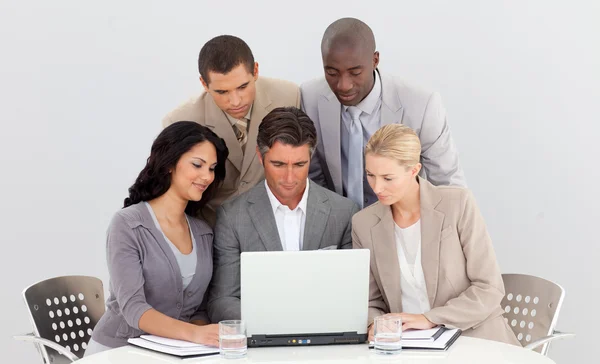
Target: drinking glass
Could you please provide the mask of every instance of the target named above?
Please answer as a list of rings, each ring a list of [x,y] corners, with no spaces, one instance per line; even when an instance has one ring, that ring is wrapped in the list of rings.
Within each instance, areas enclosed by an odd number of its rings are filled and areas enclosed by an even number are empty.
[[[377,316],[374,321],[374,349],[377,354],[397,354],[401,352],[402,348],[401,337],[402,339],[402,323],[400,317],[390,316]]]
[[[247,345],[246,328],[245,323],[241,320],[227,320],[219,322],[219,335],[220,353],[223,358],[241,358],[246,356],[247,352]]]

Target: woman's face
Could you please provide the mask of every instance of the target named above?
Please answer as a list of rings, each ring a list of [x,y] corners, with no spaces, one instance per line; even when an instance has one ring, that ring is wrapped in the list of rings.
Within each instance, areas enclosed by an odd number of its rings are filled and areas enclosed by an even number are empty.
[[[365,158],[365,165],[368,183],[382,204],[387,205],[391,205],[403,199],[412,184],[416,182],[416,177],[422,165],[418,164],[409,168],[401,165],[395,160],[390,158],[368,153]]]
[[[215,179],[214,170],[217,164],[217,156],[216,149],[212,143],[205,141],[197,144],[180,157],[175,168],[171,173],[171,184],[170,188],[179,196],[183,199],[190,201],[200,201],[204,192]]]

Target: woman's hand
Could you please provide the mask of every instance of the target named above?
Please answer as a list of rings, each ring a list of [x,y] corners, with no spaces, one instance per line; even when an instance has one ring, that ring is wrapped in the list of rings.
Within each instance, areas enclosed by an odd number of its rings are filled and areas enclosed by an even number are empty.
[[[372,324],[368,326],[368,342],[374,341],[374,324]]]
[[[219,346],[219,324],[209,324],[211,325],[195,326],[194,329],[194,334],[191,340],[196,343],[217,347]]]
[[[435,327],[437,325],[428,320],[423,314],[394,313],[385,315],[388,316],[399,317],[402,322],[402,330],[404,331],[408,329],[429,329]]]

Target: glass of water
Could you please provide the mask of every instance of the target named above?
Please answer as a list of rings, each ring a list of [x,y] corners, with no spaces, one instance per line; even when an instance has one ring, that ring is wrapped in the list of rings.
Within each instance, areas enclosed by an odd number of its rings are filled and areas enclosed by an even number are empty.
[[[400,317],[388,316],[377,316],[374,321],[374,349],[377,354],[397,354],[402,352],[402,344],[401,340],[402,336],[402,323]]]
[[[227,320],[219,322],[219,333],[220,353],[223,358],[241,358],[246,356],[247,352],[247,340],[245,323],[241,320]]]

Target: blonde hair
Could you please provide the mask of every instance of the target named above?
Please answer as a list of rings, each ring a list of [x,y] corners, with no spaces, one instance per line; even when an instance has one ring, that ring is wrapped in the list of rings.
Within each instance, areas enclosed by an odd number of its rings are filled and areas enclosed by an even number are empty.
[[[410,128],[401,124],[390,124],[382,127],[374,133],[368,142],[365,148],[365,155],[370,153],[379,156],[390,158],[395,160],[403,167],[410,168],[420,163],[421,147],[420,141],[416,133]]]

